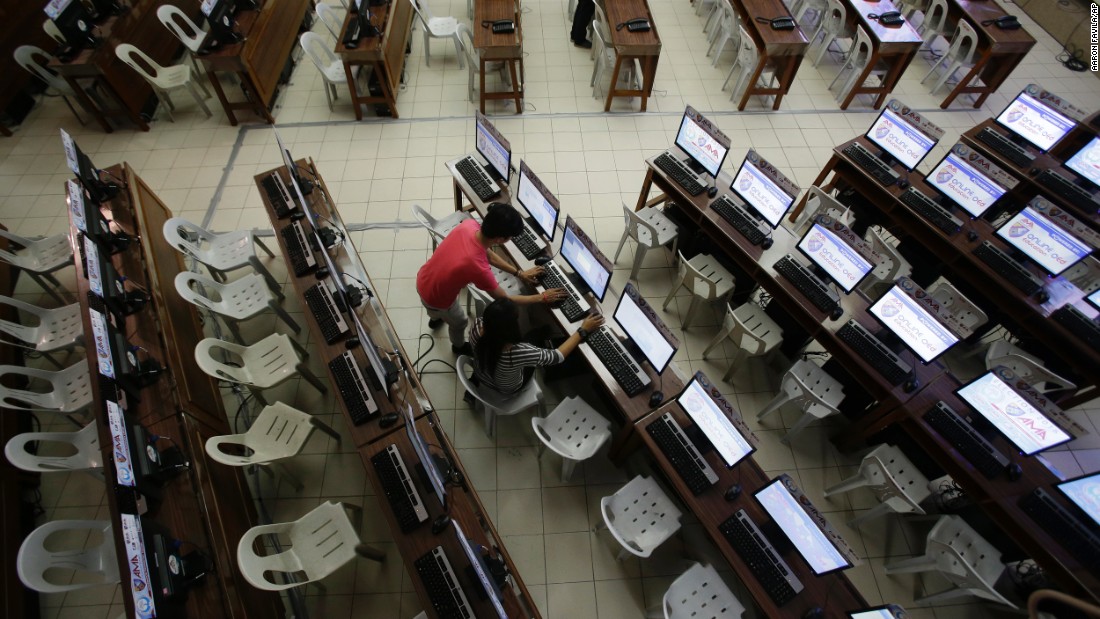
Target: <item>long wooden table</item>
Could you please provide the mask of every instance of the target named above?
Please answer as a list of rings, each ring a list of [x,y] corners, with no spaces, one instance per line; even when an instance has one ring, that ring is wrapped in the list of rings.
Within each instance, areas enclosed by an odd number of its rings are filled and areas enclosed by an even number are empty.
[[[640,111],[646,111],[648,98],[652,95],[653,86],[662,45],[656,23],[650,10],[647,0],[606,0],[604,6],[610,29],[611,39],[610,43],[615,50],[616,56],[605,104],[605,111],[610,111],[612,101],[614,97],[640,97]],[[621,89],[617,88],[619,78],[624,62],[629,65],[636,61],[640,64],[642,76],[641,89]],[[626,28],[619,25],[636,18],[646,18],[652,27],[649,31],[639,32],[631,32]]]
[[[871,52],[863,69],[854,86],[841,103],[841,109],[846,110],[857,94],[878,94],[872,108],[878,109],[897,84],[905,70],[916,56],[923,40],[908,21],[897,27],[888,27],[883,25],[876,19],[872,19],[867,16],[873,14],[879,15],[896,9],[891,0],[843,0],[846,6],[848,23],[853,29],[857,26],[862,27],[871,38]],[[879,86],[866,86],[866,81],[880,61],[886,63],[889,67]]]
[[[979,94],[972,106],[978,110],[992,92],[998,89],[1036,43],[1035,39],[1022,28],[1011,30],[1004,30],[989,22],[1008,15],[999,3],[982,0],[948,0],[948,23],[956,23],[960,20],[966,20],[978,34],[979,39],[973,65],[939,106],[945,110],[960,94]],[[980,79],[981,84],[971,84],[976,78]]]
[[[348,30],[357,21],[357,14],[349,10],[346,16],[338,39],[335,44],[335,53],[341,58],[357,120],[362,120],[362,105],[381,104],[387,105],[391,118],[399,118],[396,102],[396,95],[400,82],[406,57],[405,52],[409,39],[413,16],[412,4],[407,0],[396,0],[383,7],[372,7],[370,22],[380,32],[379,36],[366,37],[361,32],[354,48],[347,48],[343,42]],[[373,75],[369,78],[376,81],[382,92],[380,96],[368,92],[363,94],[357,85],[357,69],[361,70],[368,67]]]
[[[473,37],[474,46],[479,62],[479,81],[480,111],[484,114],[486,100],[514,100],[516,114],[521,113],[525,79],[522,47],[523,36],[520,6],[516,0],[479,0],[474,3]],[[508,65],[511,90],[495,92],[486,92],[486,65],[491,62],[503,62]],[[510,33],[493,33],[491,28],[480,25],[506,19],[514,21],[515,29]]]
[[[738,104],[738,110],[743,110],[751,96],[774,96],[772,110],[778,110],[784,95],[788,93],[808,47],[808,41],[798,24],[791,30],[774,30],[767,24],[756,21],[755,16],[762,16],[771,19],[778,17],[791,17],[789,10],[781,0],[723,0],[731,2],[740,19],[741,24],[753,39],[759,53],[759,60],[750,79],[749,83]],[[760,87],[757,82],[768,65],[775,67],[775,87]]]

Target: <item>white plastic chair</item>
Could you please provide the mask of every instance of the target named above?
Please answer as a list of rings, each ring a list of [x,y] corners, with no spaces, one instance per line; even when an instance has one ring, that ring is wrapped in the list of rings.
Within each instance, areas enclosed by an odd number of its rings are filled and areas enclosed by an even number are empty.
[[[945,67],[944,71],[930,93],[935,94],[947,81],[953,75],[961,68],[974,66],[974,56],[978,41],[977,34],[972,26],[965,19],[960,19],[951,40],[951,44],[947,52],[940,58],[935,61],[929,71],[921,81],[923,85],[935,72],[941,66]]]
[[[639,211],[634,211],[624,203],[623,208],[625,224],[624,231],[612,262],[616,263],[628,237],[634,239],[637,244],[635,251],[635,257],[629,279],[636,280],[642,262],[647,251],[671,244],[672,255],[678,255],[677,248],[679,231],[675,224],[656,206],[647,207]]]
[[[172,112],[175,108],[168,90],[186,87],[209,119],[213,115],[204,100],[210,96],[200,79],[193,81],[191,68],[185,64],[168,67],[161,66],[146,54],[133,45],[126,43],[122,43],[115,47],[115,52],[119,59],[131,67],[150,84],[167,105],[168,118],[174,123]],[[200,96],[195,87],[196,81],[204,96]]]
[[[793,17],[800,27],[807,28],[813,27],[819,24],[827,10],[827,0],[799,0],[795,11]],[[809,15],[809,19],[805,18]]]
[[[929,6],[928,0],[899,0],[896,4],[898,10],[904,14],[907,21],[911,21],[914,14],[918,12],[922,12],[927,10]]]
[[[452,16],[440,17],[433,16],[426,2],[422,0],[410,0],[424,28],[424,50],[426,65],[430,67],[430,39],[434,38],[445,39],[452,39],[455,46],[459,69],[464,68],[462,43],[458,33],[458,21]]]
[[[856,25],[855,41],[840,70],[829,87],[830,90],[845,72],[849,70],[849,74],[836,96],[837,101],[844,101],[852,90],[861,87],[867,80],[875,78],[882,80],[890,68],[880,59],[861,83],[859,80],[872,56],[872,43],[870,37],[861,25]]]
[[[680,288],[685,287],[692,293],[692,299],[688,311],[682,322],[682,328],[687,329],[697,312],[700,301],[708,302],[721,301],[725,304],[734,291],[735,278],[711,256],[700,253],[688,261],[678,250],[679,264],[679,281],[673,285],[662,306],[666,310]]]
[[[1080,290],[1086,294],[1090,294],[1100,288],[1100,260],[1095,256],[1090,255],[1065,271],[1062,276]]]
[[[265,407],[252,423],[246,433],[210,437],[205,444],[206,451],[212,460],[230,466],[245,466],[260,465],[261,470],[270,472],[266,465],[295,456],[302,450],[314,430],[321,430],[340,443],[341,437],[336,431],[313,416],[280,402]],[[299,491],[305,486],[283,466],[284,475],[292,480]],[[232,446],[228,452],[224,446]]]
[[[37,283],[60,303],[68,303],[62,294],[63,289],[60,282],[52,275],[55,271],[73,264],[72,248],[68,234],[60,234],[49,237],[32,239],[20,236],[4,230],[0,230],[0,237],[9,240],[9,249],[0,249],[0,259],[25,272]]]
[[[799,432],[816,419],[822,419],[839,412],[839,405],[844,398],[843,387],[840,382],[829,375],[820,367],[806,359],[799,359],[783,376],[778,394],[757,414],[759,420],[790,402],[795,403],[802,412],[802,416],[781,440],[787,444]]]
[[[807,56],[813,56],[813,65],[816,67],[832,44],[842,39],[850,39],[854,37],[854,31],[848,27],[846,19],[846,5],[839,0],[829,0],[826,11],[809,40],[808,50],[817,44],[818,36],[821,35],[821,45],[817,48],[816,53],[808,51]]]
[[[226,282],[226,273],[249,265],[264,277],[272,291],[280,291],[280,285],[257,258],[253,244],[258,245],[270,258],[275,256],[253,231],[237,231],[215,234],[183,218],[178,217],[167,220],[163,227],[163,233],[168,243],[184,254],[197,260],[208,268],[215,279]]]
[[[322,2],[317,2],[315,6],[315,13],[325,27],[332,35],[334,40],[339,39],[339,35],[342,28],[343,21],[331,6]]]
[[[827,215],[846,224],[852,220],[848,215],[850,211],[835,198],[816,186],[809,186],[806,204],[794,228],[795,235],[800,237],[811,227],[817,214]]]
[[[884,444],[877,447],[863,457],[858,471],[855,475],[824,490],[824,498],[863,487],[869,487],[881,503],[848,522],[849,526],[857,528],[862,522],[891,512],[925,514],[920,504],[933,493],[929,487],[929,481],[904,454],[898,447]]]
[[[472,321],[482,315],[486,306],[493,301],[493,297],[471,284],[466,285],[467,295],[466,312]],[[525,294],[524,286],[517,276],[506,273],[494,266],[490,266],[492,271],[499,285],[508,296],[512,296]],[[526,316],[521,312],[520,316],[521,322]]]
[[[331,112],[334,108],[334,102],[338,97],[338,86],[346,84],[346,75],[341,61],[334,53],[332,44],[328,42],[319,34],[312,32],[305,32],[300,37],[300,44],[302,48],[310,58],[324,79],[326,99]]]
[[[25,586],[40,593],[55,594],[104,585],[114,585],[120,582],[120,576],[111,521],[99,520],[54,520],[39,526],[25,538],[18,552],[16,564],[19,577]],[[88,532],[96,532],[101,538],[97,546],[85,548]],[[58,538],[67,542],[64,549],[59,549],[56,541],[47,545],[46,540],[56,533]]]
[[[916,599],[913,603],[918,606],[936,605],[965,596],[976,596],[1015,608],[1017,607],[994,589],[994,585],[1005,569],[1005,565],[1000,561],[1001,552],[983,538],[960,517],[953,515],[943,515],[927,534],[925,555],[884,565],[884,573],[893,574],[935,571],[954,586],[946,590]]]
[[[221,316],[238,342],[244,342],[240,332],[239,321],[246,320],[270,309],[296,334],[300,332],[300,327],[279,303],[283,298],[281,292],[274,295],[260,275],[252,273],[225,284],[220,283],[200,274],[189,271],[181,271],[175,278],[176,291],[182,299],[198,307],[209,310]]]
[[[361,515],[361,507],[327,501],[293,522],[256,526],[245,532],[238,545],[237,558],[239,569],[246,580],[256,588],[269,591],[279,591],[311,583],[323,591],[324,587],[319,581],[356,557],[360,556],[381,562],[385,554],[362,544],[356,526],[348,516],[344,508],[351,508]],[[278,554],[258,555],[253,544],[261,535],[275,535],[289,539],[289,547],[284,546]],[[293,582],[294,574],[300,572],[305,574],[305,580]],[[283,575],[281,579],[292,582],[280,582],[276,579],[279,574]]]
[[[593,44],[592,55],[594,62],[591,82],[594,98],[601,98],[604,91],[605,79],[609,86],[617,56],[617,50],[610,44],[611,38],[604,32],[605,28],[599,27],[599,21],[594,19],[592,39]],[[640,80],[641,72],[637,59],[632,59],[630,63],[626,63],[620,68],[619,85],[626,85],[630,88],[641,90]],[[597,11],[600,5],[596,5]]]
[[[466,59],[468,75],[468,100],[473,103],[478,88],[479,66],[479,56],[473,42],[473,33],[466,24],[459,22],[456,27],[462,42],[462,52]],[[486,62],[486,73],[493,71],[498,71],[502,82],[507,86],[511,87],[511,79],[507,64],[503,62]]]
[[[922,37],[923,41],[922,49],[930,48],[933,42],[937,36],[946,36],[946,28],[948,9],[946,0],[931,0],[927,9],[922,12],[923,16],[922,20],[917,28],[917,33]]]
[[[722,328],[702,353],[705,360],[710,352],[728,338],[736,345],[737,350],[723,379],[728,382],[735,370],[746,357],[755,357],[768,354],[782,341],[783,331],[756,303],[748,302],[734,309],[727,307],[726,317]]]
[[[661,608],[649,611],[647,616],[652,619],[737,619],[743,616],[745,608],[729,589],[713,566],[694,563],[690,568],[674,580],[664,594]]]
[[[322,394],[328,390],[308,369],[304,361],[309,355],[286,334],[272,334],[249,347],[213,338],[205,338],[196,345],[195,354],[196,363],[203,371],[216,379],[243,384],[249,388],[261,404],[268,405],[261,391],[278,385],[296,375],[300,375]],[[221,361],[218,357],[231,359],[237,366]]]
[[[729,1],[718,4],[718,19],[716,28],[711,33],[707,56],[712,56],[712,66],[716,66],[719,59],[727,43],[733,42],[732,48],[737,51],[740,47],[741,38],[745,36],[737,13]]]
[[[66,105],[83,126],[86,122],[77,111],[70,100],[70,96],[80,102],[80,98],[70,84],[63,78],[52,72],[47,66],[53,59],[52,55],[40,48],[30,45],[24,45],[14,49],[13,56],[19,65],[29,72],[45,82],[48,87],[59,93]],[[46,20],[45,24],[49,24],[56,32],[56,27],[51,20]],[[60,42],[62,46],[66,44],[62,35]],[[56,35],[61,36],[61,32],[57,31]],[[47,28],[47,34],[51,30]]]
[[[194,22],[179,8],[170,4],[163,4],[157,10],[157,17],[161,22],[188,50],[196,76],[201,76],[202,72],[196,56],[200,51],[207,32],[199,25]]]
[[[41,354],[57,367],[62,367],[50,354],[59,350],[72,351],[75,347],[84,346],[84,338],[82,317],[80,305],[76,303],[55,309],[47,309],[6,296],[0,296],[0,305],[8,305],[21,312],[30,316],[36,324],[26,325],[16,322],[0,320],[0,332],[9,335],[23,345]]]
[[[599,414],[594,408],[583,399],[577,396],[571,396],[562,401],[547,417],[532,417],[532,427],[540,443],[539,452],[540,456],[545,445],[562,458],[562,481],[566,482],[570,480],[578,462],[593,457],[606,441],[611,437],[610,422]]]
[[[990,370],[998,366],[1004,366],[1012,370],[1018,378],[1042,393],[1060,390],[1073,390],[1077,387],[1075,383],[1051,371],[1045,367],[1040,359],[1024,351],[1008,341],[1002,339],[993,341],[986,350],[985,361],[986,370]]]
[[[601,498],[602,525],[606,527],[622,547],[617,559],[622,560],[628,553],[645,559],[665,541],[680,529],[680,512],[654,479],[638,475],[611,496]]]
[[[510,416],[537,405],[540,416],[545,416],[545,404],[541,389],[533,376],[518,392],[511,394],[502,394],[484,385],[474,385],[468,376],[473,374],[473,359],[466,355],[461,355],[456,360],[457,375],[463,387],[472,395],[483,412],[485,432],[490,437],[495,436],[496,420],[498,416]]]
[[[864,280],[860,283],[859,288],[870,296],[873,296],[873,292],[879,285],[893,285],[897,278],[908,275],[912,272],[912,268],[893,244],[889,243],[874,227],[869,227],[863,239],[868,242],[875,253],[885,259],[874,267]]]
[[[723,90],[729,84],[730,80],[737,76],[731,91],[731,101],[739,102],[743,97],[745,92],[751,85],[750,80],[760,60],[760,55],[755,42],[742,25],[738,25],[740,34],[738,43],[737,56],[723,85]],[[766,85],[774,84],[774,67],[766,66],[760,77]],[[769,76],[768,69],[772,69]]]
[[[56,42],[60,45],[63,46],[67,45],[67,40],[64,35],[57,26],[51,19],[46,19],[43,23],[43,30]]]
[[[453,230],[464,221],[471,218],[470,214],[464,211],[456,211],[444,217],[438,219],[420,205],[413,203],[412,208],[413,218],[428,231],[432,241],[434,252],[440,242]]]
[[[940,303],[948,312],[954,327],[960,331],[960,335],[964,338],[968,337],[988,321],[988,317],[980,308],[961,293],[947,280],[941,279],[927,290],[928,295]]]
[[[31,432],[18,434],[11,438],[5,446],[5,455],[10,463],[17,468],[34,473],[44,473],[62,471],[89,471],[103,468],[103,461],[96,422],[94,420],[77,432]],[[66,452],[76,451],[70,455],[62,456],[43,455],[46,450],[41,443],[54,443],[67,446]],[[35,454],[27,449],[33,443],[39,443],[35,448]]]
[[[0,405],[17,410],[42,410],[70,414],[81,410],[92,403],[92,395],[88,363],[85,358],[66,368],[58,371],[53,371],[10,365],[0,366],[0,382],[5,382],[7,375],[21,375],[30,381],[39,380],[49,384],[50,389],[44,392],[28,388],[37,385],[29,384],[27,389],[12,388],[0,384]]]

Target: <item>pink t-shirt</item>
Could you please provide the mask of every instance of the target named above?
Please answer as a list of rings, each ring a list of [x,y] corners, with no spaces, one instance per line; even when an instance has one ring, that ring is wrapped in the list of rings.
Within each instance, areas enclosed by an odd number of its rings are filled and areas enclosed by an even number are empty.
[[[457,298],[464,286],[471,284],[488,293],[496,288],[498,284],[490,267],[486,249],[475,237],[481,226],[476,220],[466,220],[447,235],[427,262],[418,271],[416,285],[420,297],[429,306],[442,309],[449,307]]]

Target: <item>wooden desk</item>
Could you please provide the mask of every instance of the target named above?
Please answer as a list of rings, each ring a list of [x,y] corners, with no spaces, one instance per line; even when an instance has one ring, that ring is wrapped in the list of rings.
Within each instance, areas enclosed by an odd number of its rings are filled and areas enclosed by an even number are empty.
[[[479,59],[479,79],[480,111],[484,114],[486,100],[514,99],[516,114],[522,113],[523,86],[525,82],[522,46],[522,28],[520,6],[517,0],[478,0],[474,5],[474,19],[472,23],[474,46]],[[486,63],[498,61],[508,63],[512,91],[486,92]],[[482,27],[481,24],[509,18],[515,23],[515,30],[511,33],[494,34],[490,27]],[[516,66],[518,62],[519,67],[518,78]]]
[[[275,124],[271,112],[288,59],[295,46],[306,12],[312,5],[311,0],[257,0],[260,9],[242,11],[238,14],[236,31],[245,37],[245,41],[227,45],[209,53],[197,56],[205,67],[210,82],[230,122],[235,127],[238,123],[234,110],[251,110],[270,124]],[[230,102],[217,75],[218,72],[232,72],[238,76],[245,101]]]
[[[808,42],[800,27],[789,30],[774,30],[768,25],[756,21],[756,15],[771,18],[791,15],[785,4],[778,0],[725,0],[731,2],[734,10],[738,12],[741,24],[753,39],[760,54],[758,63],[750,80],[749,84],[738,105],[738,110],[743,110],[752,95],[775,96],[772,109],[778,110],[784,95],[788,93],[797,71],[808,47]],[[770,63],[775,67],[776,86],[767,88],[757,86],[761,74]]]
[[[652,94],[652,90],[662,45],[657,30],[657,26],[646,0],[605,0],[604,7],[610,27],[611,43],[617,55],[605,104],[605,112],[610,111],[613,97],[640,97],[640,111],[646,112],[648,99]],[[642,77],[642,88],[638,90],[617,88],[618,80],[624,61],[630,64],[637,60],[641,67]],[[651,25],[651,30],[644,32],[630,32],[624,27],[620,29],[618,25],[635,18],[646,18]]]
[[[891,0],[843,0],[846,5],[849,25],[862,27],[870,36],[872,48],[870,56],[862,73],[857,79],[856,85],[847,95],[839,107],[846,110],[856,94],[878,94],[872,108],[878,109],[896,85],[902,74],[916,55],[923,41],[921,37],[908,21],[897,27],[887,27],[880,24],[878,20],[868,18],[867,14],[882,14],[896,9]],[[884,62],[890,67],[880,86],[872,87],[863,86],[880,60]]]
[[[972,107],[978,110],[990,94],[997,90],[1035,44],[1035,40],[1022,28],[1014,30],[1003,30],[992,24],[986,25],[982,23],[1008,15],[999,3],[983,0],[948,0],[948,22],[955,23],[965,19],[977,32],[979,39],[973,66],[939,106],[944,110],[961,94],[979,94]],[[982,85],[969,85],[976,78],[980,78]]]
[[[413,15],[412,4],[407,0],[395,0],[384,7],[374,7],[371,11],[371,22],[382,34],[376,37],[365,37],[361,35],[355,47],[350,49],[344,46],[343,39],[349,28],[358,16],[349,10],[345,18],[339,39],[335,44],[335,52],[342,60],[348,86],[357,120],[362,120],[362,105],[381,104],[388,106],[392,118],[400,117],[396,106],[396,96],[405,62],[405,50],[409,39]],[[382,92],[381,96],[360,93],[356,80],[355,67],[369,67]]]

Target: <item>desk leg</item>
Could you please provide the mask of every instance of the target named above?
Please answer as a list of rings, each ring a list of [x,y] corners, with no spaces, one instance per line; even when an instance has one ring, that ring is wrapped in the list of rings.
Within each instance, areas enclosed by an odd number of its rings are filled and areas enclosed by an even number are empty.
[[[766,55],[761,55],[758,63],[746,87],[741,100],[738,106],[738,111],[743,111],[749,99],[753,94],[761,74],[768,60]]]
[[[351,100],[353,104],[356,120],[362,120],[362,106],[359,100],[359,93],[355,81],[355,77],[352,66],[346,59],[342,62],[346,79],[348,84]]]
[[[989,63],[983,72],[982,80],[986,85],[986,89],[975,101],[973,106],[975,109],[980,108],[988,97],[1002,85],[1004,81],[1020,63],[1027,53],[1007,55],[998,57],[995,62]]]
[[[514,96],[515,105],[517,114],[522,113],[521,94],[521,82],[517,80],[516,61],[517,60],[511,59],[508,61]]]
[[[107,121],[102,109],[93,102],[86,92],[80,85],[76,78],[71,78],[65,75],[65,78],[85,108],[96,120],[107,134],[113,132],[113,129]]]
[[[399,115],[396,105],[396,95],[391,85],[393,80],[389,75],[388,68],[384,62],[376,62],[373,69],[378,72],[379,80],[379,84],[382,89],[384,97],[391,113],[391,118],[398,119]]]
[[[463,210],[463,194],[459,184],[456,180],[453,180],[454,204],[456,212]]]
[[[207,77],[225,112],[230,122],[231,126],[236,126],[238,122],[233,112],[229,102],[215,71],[208,67],[206,71]]]
[[[616,53],[616,60],[605,104],[605,112],[610,111],[612,100],[615,95],[623,57],[621,54]]]
[[[879,109],[884,102],[886,98],[892,91],[896,85],[905,69],[907,68],[916,54],[916,49],[905,54],[897,56],[891,67],[884,85],[884,89],[877,98],[874,105],[874,109]]]
[[[0,133],[4,136],[10,137],[13,135],[11,131],[6,126],[1,123],[0,124]]]
[[[480,86],[479,90],[480,104],[480,110],[483,115],[485,113],[486,99],[486,81],[485,76],[486,66],[486,62],[483,57],[479,57],[479,63],[480,67],[479,76],[479,82]]]
[[[643,72],[643,77],[641,101],[640,111],[645,112],[647,109],[647,102],[652,93],[659,56],[655,55],[643,56],[642,62]]]
[[[647,165],[647,171],[643,183],[637,204],[636,203],[635,211],[640,211],[646,206],[646,202],[652,186],[652,181],[654,172],[652,168]]]
[[[788,56],[783,72],[778,84],[779,92],[775,97],[773,106],[773,110],[778,110],[780,106],[783,96],[788,92],[799,67],[803,57],[799,55]]]
[[[834,169],[838,161],[837,156],[834,154],[827,163],[811,185],[820,187],[822,183]],[[794,223],[797,221],[804,209],[809,197],[808,190],[803,196],[796,207],[790,213],[788,217],[789,222]]]

